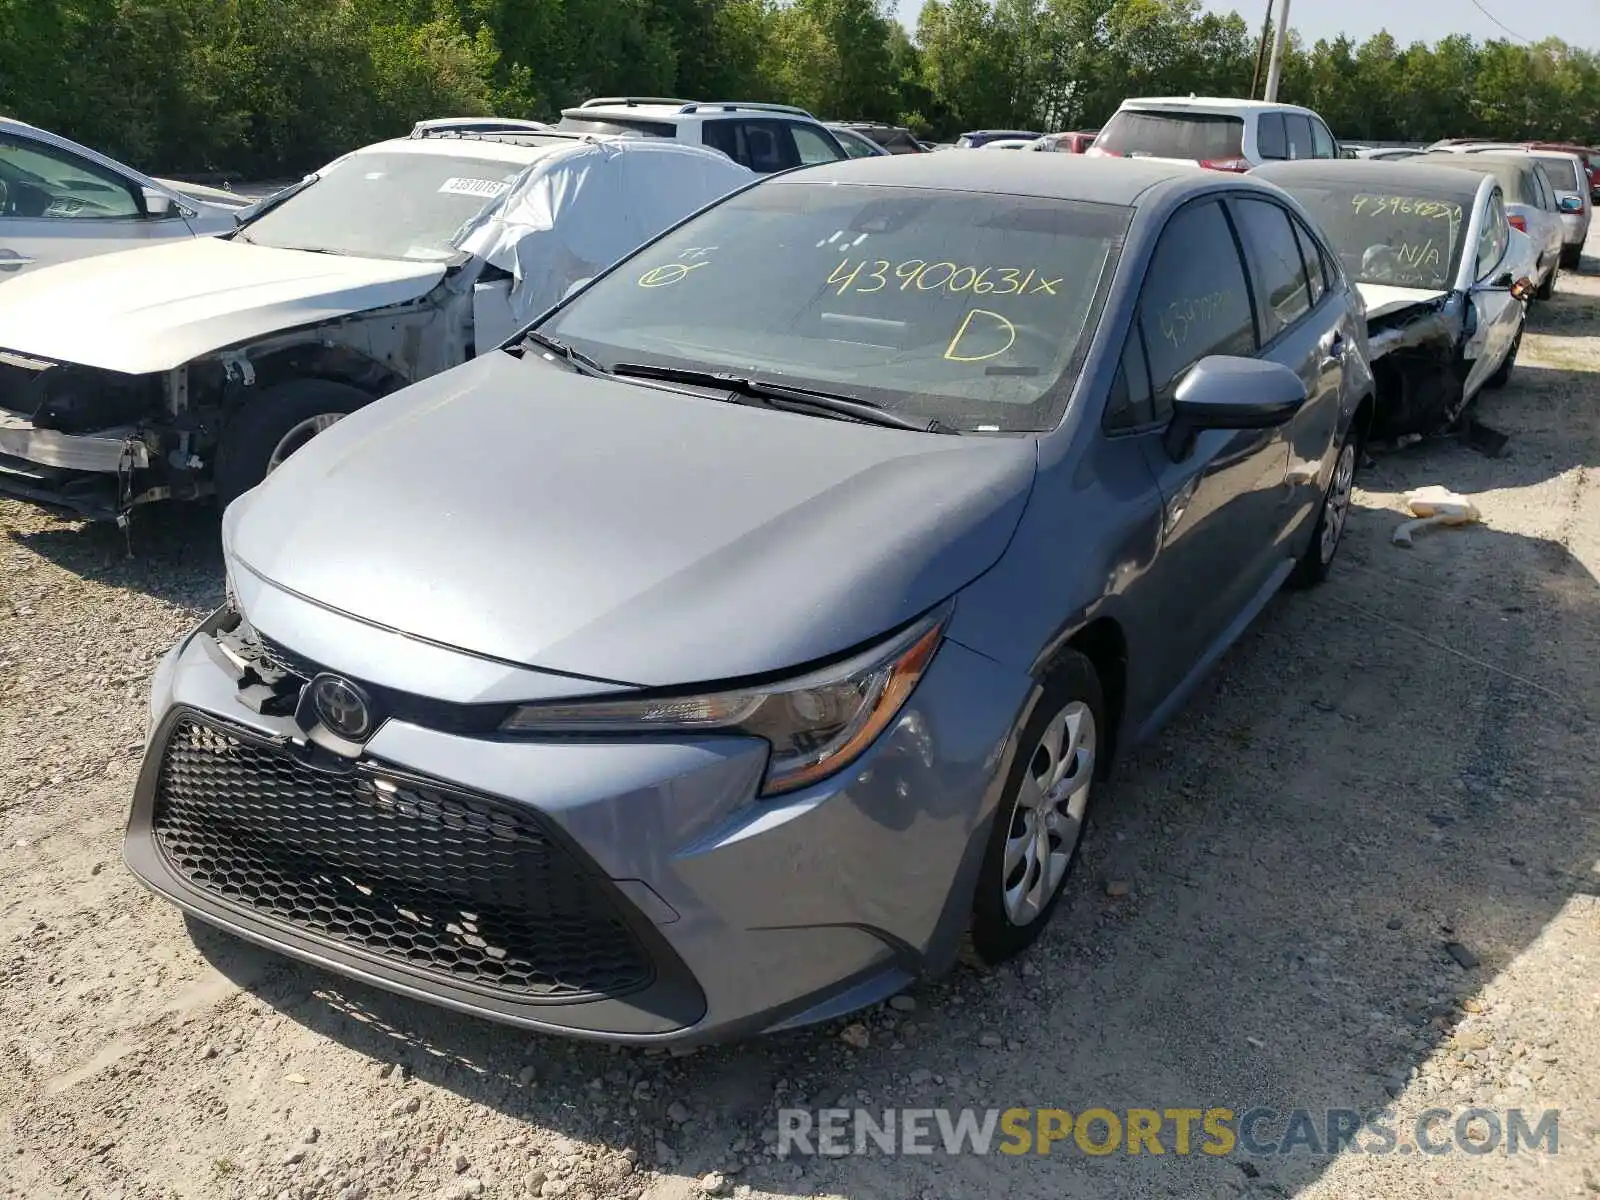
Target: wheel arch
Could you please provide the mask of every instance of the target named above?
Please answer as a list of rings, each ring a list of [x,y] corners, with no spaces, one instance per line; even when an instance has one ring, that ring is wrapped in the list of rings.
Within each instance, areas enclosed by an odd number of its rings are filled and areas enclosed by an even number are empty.
[[[1104,751],[1097,764],[1097,774],[1103,778],[1116,759],[1126,710],[1128,683],[1128,644],[1124,629],[1115,617],[1101,614],[1068,637],[1041,666],[1037,673],[1041,683],[1059,667],[1063,651],[1074,651],[1089,660],[1100,682],[1107,726]]]

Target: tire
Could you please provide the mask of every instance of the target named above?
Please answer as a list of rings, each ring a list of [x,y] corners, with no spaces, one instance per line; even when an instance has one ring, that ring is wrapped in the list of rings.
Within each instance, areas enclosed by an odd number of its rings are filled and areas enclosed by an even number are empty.
[[[1534,295],[1537,300],[1546,301],[1554,297],[1559,272],[1556,268],[1552,268],[1548,276],[1539,287]]]
[[[1500,389],[1506,386],[1511,377],[1519,350],[1523,332],[1520,328],[1503,361],[1493,374],[1485,382],[1485,387],[1493,389]]]
[[[1320,507],[1310,543],[1287,580],[1289,587],[1300,589],[1308,588],[1321,583],[1328,577],[1347,523],[1356,469],[1361,457],[1360,438],[1352,428],[1341,441],[1331,479]]]
[[[1070,649],[1045,682],[1043,694],[1019,736],[1018,750],[996,812],[978,878],[964,957],[978,967],[998,965],[1020,953],[1038,938],[1059,902],[1081,847],[1096,775],[1096,754],[1110,745],[1102,688],[1091,661]],[[1047,809],[1052,815],[1042,831],[1032,814]]]
[[[1562,268],[1576,271],[1581,268],[1582,250],[1582,245],[1564,246],[1561,253],[1560,264]]]
[[[271,470],[318,431],[371,402],[373,396],[349,385],[324,379],[300,379],[270,386],[250,396],[243,407],[236,411],[223,429],[212,479],[219,507],[223,507],[264,480]]]

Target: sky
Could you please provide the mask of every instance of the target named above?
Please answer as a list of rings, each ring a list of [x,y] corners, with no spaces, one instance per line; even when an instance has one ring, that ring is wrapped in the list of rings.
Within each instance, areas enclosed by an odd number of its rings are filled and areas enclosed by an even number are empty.
[[[1432,42],[1453,33],[1464,33],[1479,41],[1510,36],[1470,0],[1291,0],[1290,23],[1308,44],[1344,32],[1359,42],[1385,27],[1403,46],[1417,40]],[[1483,7],[1522,38],[1534,42],[1553,35],[1578,46],[1600,49],[1600,4],[1592,0],[1567,0],[1530,4],[1523,0],[1479,0]],[[1265,15],[1266,0],[1203,0],[1208,9],[1221,13],[1240,11],[1253,29],[1258,29]],[[913,31],[922,0],[898,0],[898,16]]]

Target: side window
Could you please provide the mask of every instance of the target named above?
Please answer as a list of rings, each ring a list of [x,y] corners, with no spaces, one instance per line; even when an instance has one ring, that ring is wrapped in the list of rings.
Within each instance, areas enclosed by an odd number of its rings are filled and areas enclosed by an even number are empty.
[[[725,153],[735,161],[758,173],[771,173],[801,165],[795,140],[787,122],[771,120],[754,120],[728,118],[708,121],[704,124],[703,140],[705,144]],[[839,157],[838,151],[830,151],[828,161]]]
[[[741,165],[749,166],[741,156],[738,134],[739,121],[730,119],[719,119],[702,122],[702,139],[704,145],[720,151]]]
[[[1248,286],[1232,226],[1219,201],[1194,202],[1173,216],[1159,238],[1140,296],[1135,328],[1146,351],[1153,420],[1164,420],[1170,413],[1172,392],[1187,368],[1203,357],[1216,354],[1252,355],[1257,346]],[[1128,379],[1129,407],[1137,410],[1142,372]]]
[[[1262,340],[1265,344],[1293,325],[1308,312],[1311,305],[1308,278],[1288,212],[1272,202],[1253,198],[1240,198],[1235,201],[1241,235],[1252,253],[1256,301],[1262,324]]]
[[[1260,116],[1257,131],[1258,155],[1265,160],[1282,160],[1288,157],[1287,141],[1283,115],[1279,113],[1267,113]]]
[[[1136,320],[1129,333],[1122,360],[1113,382],[1111,395],[1106,406],[1103,427],[1111,431],[1142,427],[1153,423],[1156,418],[1150,384],[1148,364],[1139,324]]]
[[[799,162],[804,165],[811,165],[838,160],[844,156],[833,143],[814,128],[803,124],[791,124],[789,128],[798,152]],[[872,154],[870,149],[863,147],[862,154]]]
[[[1477,278],[1481,280],[1490,274],[1498,265],[1504,256],[1510,240],[1510,232],[1501,195],[1497,190],[1492,196],[1478,243],[1476,267]]]
[[[1314,151],[1310,120],[1303,114],[1285,114],[1283,118],[1286,133],[1289,160],[1301,160],[1314,158]]]
[[[24,218],[76,220],[123,219],[143,216],[143,206],[127,180],[76,155],[47,144],[19,138],[4,137],[0,139],[0,194],[5,215]]]
[[[1558,203],[1552,186],[1542,167],[1534,166],[1533,175],[1538,196],[1538,204],[1541,209],[1548,211],[1558,211]]]
[[[740,127],[744,142],[745,164],[758,173],[769,173],[787,169],[800,165],[798,151],[788,123],[779,121],[744,121]]]
[[[1326,125],[1319,119],[1311,119],[1311,125],[1314,157],[1321,159],[1332,159],[1338,157],[1337,145]]]
[[[1310,291],[1310,303],[1313,307],[1320,301],[1326,290],[1327,284],[1326,276],[1327,264],[1314,237],[1310,233],[1298,220],[1290,219],[1306,267]]]

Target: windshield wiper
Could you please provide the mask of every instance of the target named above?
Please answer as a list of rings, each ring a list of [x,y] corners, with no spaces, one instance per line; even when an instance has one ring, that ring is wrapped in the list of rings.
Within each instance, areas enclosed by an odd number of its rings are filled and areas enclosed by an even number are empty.
[[[613,375],[675,382],[726,390],[731,393],[765,401],[767,406],[786,411],[808,411],[871,424],[920,432],[953,433],[958,431],[935,419],[921,420],[900,415],[869,401],[836,393],[778,383],[729,373],[647,364],[619,363],[612,370]]]
[[[611,374],[596,360],[557,338],[532,329],[525,331],[514,348],[526,350],[528,342],[534,344],[559,356],[580,373],[596,377],[606,377]]]

